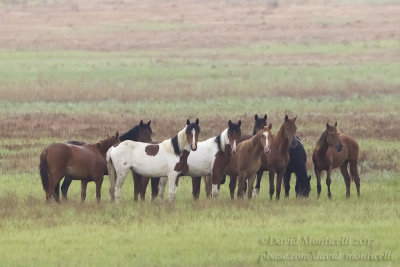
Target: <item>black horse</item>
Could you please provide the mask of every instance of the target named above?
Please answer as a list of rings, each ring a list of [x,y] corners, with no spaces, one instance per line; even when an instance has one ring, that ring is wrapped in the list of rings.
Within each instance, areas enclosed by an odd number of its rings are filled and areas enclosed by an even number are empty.
[[[311,176],[308,176],[306,166],[306,162],[307,158],[305,150],[303,145],[301,142],[300,138],[296,137],[298,144],[295,148],[289,148],[289,162],[286,168],[284,176],[285,197],[289,196],[291,174],[295,173],[296,177],[296,181],[295,190],[297,197],[308,197],[311,190],[310,184]]]
[[[127,132],[119,137],[119,138],[121,142],[127,140],[137,141],[144,142],[151,142],[152,140],[151,136],[152,134],[152,130],[150,126],[151,122],[151,119],[148,123],[144,123],[142,119],[139,124],[135,126]],[[66,176],[62,184],[61,189],[62,195],[65,200],[66,200],[69,187],[72,181],[72,179]],[[70,144],[77,145],[81,146],[85,144],[85,142],[79,141],[69,141],[66,143]],[[59,196],[59,190],[60,186],[58,182],[54,194],[58,196]],[[159,178],[152,178],[151,181],[153,185],[153,179],[158,179],[159,181]],[[154,192],[152,192],[153,196]],[[104,174],[107,175],[107,173]]]

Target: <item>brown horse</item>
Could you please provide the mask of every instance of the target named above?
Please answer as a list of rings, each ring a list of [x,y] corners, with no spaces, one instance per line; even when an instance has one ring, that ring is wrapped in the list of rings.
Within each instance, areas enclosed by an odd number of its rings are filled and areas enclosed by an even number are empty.
[[[259,171],[262,173],[262,171],[269,171],[269,175],[270,189],[269,191],[271,200],[274,193],[274,180],[275,174],[277,174],[276,197],[277,201],[280,198],[281,186],[286,167],[289,161],[289,147],[296,147],[297,145],[296,132],[297,128],[296,123],[297,116],[290,120],[286,114],[284,123],[281,126],[277,134],[273,136],[271,147],[271,154],[264,154],[262,158],[262,163]]]
[[[55,194],[55,188],[60,181],[65,175],[75,180],[81,180],[81,198],[82,202],[85,201],[87,184],[90,180],[96,182],[96,198],[99,203],[101,196],[101,187],[104,175],[107,171],[106,160],[106,154],[109,148],[114,145],[119,143],[118,131],[115,136],[110,137],[94,144],[87,144],[80,146],[62,143],[56,143],[51,145],[44,149],[40,156],[40,163],[39,168],[43,187],[46,194],[46,200],[49,201],[53,194],[56,201],[59,202],[59,195]]]
[[[151,124],[151,120],[145,124],[142,119],[139,124],[135,126],[125,133],[119,136],[119,140],[122,142],[128,140],[136,141],[149,143],[152,142],[152,130],[150,124]],[[145,198],[146,190],[141,189],[143,188],[146,189],[150,178],[145,177],[141,178],[141,177],[133,173],[134,187],[134,200],[138,200],[139,193],[143,201]],[[67,175],[63,181],[61,188],[62,195],[64,200],[68,199],[67,198],[67,193],[70,185],[73,181]],[[68,141],[67,144],[71,144],[81,146],[87,143],[80,141]],[[55,189],[56,196],[58,199],[60,185],[58,183]],[[157,195],[153,190],[152,194],[152,198]],[[152,178],[152,184],[154,180],[160,178]]]
[[[359,146],[355,139],[347,135],[340,133],[337,128],[337,122],[335,122],[334,126],[326,124],[326,129],[323,133],[318,141],[314,150],[312,158],[314,163],[314,169],[317,179],[317,185],[318,197],[320,196],[321,188],[321,172],[326,169],[327,173],[326,183],[328,188],[328,197],[331,198],[330,183],[331,185],[331,175],[332,169],[339,167],[344,178],[346,186],[346,197],[350,198],[350,185],[351,179],[347,169],[349,163],[350,167],[350,173],[356,185],[358,198],[360,195],[360,179],[357,167],[358,160]]]
[[[272,153],[269,145],[272,141],[272,137],[271,132],[272,125],[270,123],[269,127],[265,127],[261,130],[255,135],[248,140],[243,141],[239,143],[238,148],[237,167],[238,165],[238,197],[242,199],[243,195],[246,181],[248,178],[248,198],[251,199],[252,195],[254,181],[257,173],[261,165],[262,154],[267,153]]]

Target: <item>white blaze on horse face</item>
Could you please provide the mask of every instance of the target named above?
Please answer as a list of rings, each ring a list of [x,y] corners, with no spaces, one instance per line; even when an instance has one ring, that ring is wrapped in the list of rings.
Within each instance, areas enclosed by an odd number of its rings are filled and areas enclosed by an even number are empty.
[[[195,151],[197,147],[196,148],[195,137],[195,132],[196,134],[195,129],[192,129],[192,138],[193,138],[191,146],[192,150],[194,150]]]
[[[218,185],[216,184],[212,184],[212,196],[213,198],[217,198],[219,193]]]
[[[232,148],[232,154],[235,154],[237,149],[236,140],[234,140]]]
[[[268,131],[266,131],[263,133],[265,136],[266,140],[264,148],[264,152],[266,153],[270,153],[271,151],[270,147],[269,146],[268,135]]]

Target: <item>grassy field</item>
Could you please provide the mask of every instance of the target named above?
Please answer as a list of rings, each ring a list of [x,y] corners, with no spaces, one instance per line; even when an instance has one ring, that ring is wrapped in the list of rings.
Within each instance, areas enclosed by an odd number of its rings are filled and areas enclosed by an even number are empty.
[[[78,2],[37,0],[33,1],[0,1],[0,121],[0,266],[120,266],[133,265],[141,266],[164,265],[227,266],[286,265],[293,266],[348,265],[395,266],[400,264],[399,230],[400,220],[400,145],[399,141],[400,65],[400,5],[398,1],[249,1],[242,3],[235,1],[131,1],[113,2],[102,0]],[[80,204],[80,183],[72,182],[67,203],[46,205],[38,169],[39,153],[51,143],[72,140],[95,142],[117,131],[124,132],[142,120],[152,120],[153,140],[163,140],[176,134],[184,125],[187,118],[200,118],[201,140],[217,135],[225,128],[228,120],[242,120],[242,134],[251,134],[255,113],[262,115],[266,112],[275,132],[286,115],[298,115],[297,126],[308,155],[307,167],[312,177],[310,199],[296,199],[293,194],[287,199],[269,201],[267,194],[268,183],[265,174],[259,197],[250,201],[231,201],[225,184],[217,201],[206,199],[202,190],[199,201],[192,201],[190,178],[181,178],[176,203],[173,207],[158,200],[152,203],[133,201],[133,184],[130,178],[125,179],[120,206],[109,202],[109,182],[107,176],[103,185],[101,205],[96,203],[94,185],[89,183],[86,203]],[[331,201],[327,199],[325,181],[320,199],[316,200],[316,182],[311,159],[312,151],[327,122],[337,121],[341,131],[355,137],[360,145],[361,197],[357,200],[353,183],[350,200],[345,200],[345,185],[338,169],[333,172]]]

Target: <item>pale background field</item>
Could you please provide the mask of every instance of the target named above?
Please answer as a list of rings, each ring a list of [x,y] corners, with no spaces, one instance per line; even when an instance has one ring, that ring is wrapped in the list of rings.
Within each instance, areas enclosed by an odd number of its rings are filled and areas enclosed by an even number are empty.
[[[0,257],[2,266],[161,265],[291,265],[371,265],[395,266],[400,264],[399,230],[400,178],[399,108],[400,98],[400,1],[318,1],[233,1],[114,1],[96,0],[84,1],[44,0],[4,1],[0,4]],[[67,203],[46,205],[38,170],[40,152],[50,143],[71,140],[95,142],[117,131],[124,132],[142,120],[152,120],[153,140],[169,139],[182,128],[187,118],[200,118],[201,140],[217,135],[225,128],[228,120],[242,120],[242,134],[251,134],[254,113],[267,114],[275,132],[286,114],[297,117],[298,132],[307,150],[312,190],[309,199],[296,199],[292,193],[289,199],[268,201],[268,179],[263,179],[260,196],[250,202],[230,201],[227,186],[223,186],[218,201],[206,199],[202,190],[199,202],[192,200],[190,178],[181,178],[175,208],[163,203],[133,202],[133,181],[128,177],[123,188],[123,202],[117,206],[109,202],[107,176],[102,189],[102,204],[95,204],[94,184],[89,184],[86,204],[80,204],[80,182],[72,182]],[[316,200],[316,182],[311,159],[312,150],[327,121],[337,121],[341,131],[356,137],[360,145],[361,198],[357,200],[353,183],[351,199],[345,200],[345,186],[339,170],[334,170],[332,186],[333,200],[327,200],[324,178],[321,199]],[[340,254],[341,261],[259,261],[264,252],[271,254],[298,253]],[[273,245],[268,239],[299,239],[309,237],[317,239],[349,237],[352,245]],[[391,252],[390,261],[371,261],[343,260],[344,254],[382,253]],[[355,245],[358,238],[375,243],[367,245]]]

